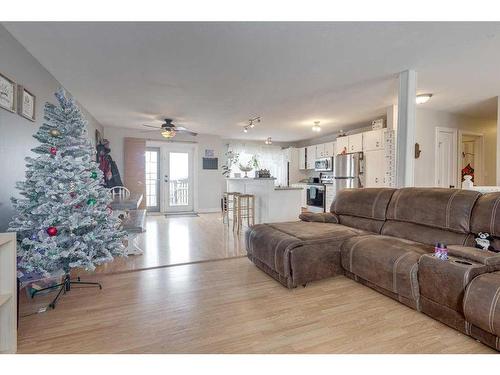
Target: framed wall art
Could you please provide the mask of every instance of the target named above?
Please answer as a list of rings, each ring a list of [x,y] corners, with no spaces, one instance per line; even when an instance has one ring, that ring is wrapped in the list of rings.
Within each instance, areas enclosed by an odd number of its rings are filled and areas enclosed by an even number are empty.
[[[23,86],[19,85],[18,88],[18,113],[22,116],[31,121],[35,121],[36,107],[36,97],[29,91]]]
[[[16,88],[16,83],[0,73],[0,107],[5,109],[11,112],[16,112],[17,98],[16,92],[17,86]]]

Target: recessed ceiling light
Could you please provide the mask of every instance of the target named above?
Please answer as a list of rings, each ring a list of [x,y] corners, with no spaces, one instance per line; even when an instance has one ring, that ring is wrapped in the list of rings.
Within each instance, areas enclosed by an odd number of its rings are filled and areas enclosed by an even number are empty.
[[[433,95],[434,94],[428,93],[424,94],[420,94],[416,96],[416,104],[423,104],[427,102]]]
[[[312,127],[312,131],[316,132],[320,132],[321,130],[321,128],[319,124],[320,124],[320,121],[315,121],[313,126]]]

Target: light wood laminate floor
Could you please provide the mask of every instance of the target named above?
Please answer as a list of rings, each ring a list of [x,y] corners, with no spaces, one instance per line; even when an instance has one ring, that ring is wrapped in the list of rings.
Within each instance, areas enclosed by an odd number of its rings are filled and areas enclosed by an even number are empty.
[[[144,254],[125,258],[117,258],[112,262],[98,267],[97,273],[112,273],[204,261],[242,256],[247,255],[244,246],[244,236],[243,231],[238,234],[232,231],[232,226],[224,225],[220,213],[210,213],[208,214],[199,214],[199,217],[171,217],[167,218],[163,215],[159,214],[148,215],[146,219],[146,232],[138,236],[138,246],[144,250]]]
[[[347,278],[339,277],[310,284],[307,288],[288,290],[259,270],[246,257],[211,262],[125,273],[92,276],[102,282],[104,289],[75,289],[65,296],[55,310],[21,318],[19,334],[19,352],[24,353],[492,353],[491,349],[460,333],[426,316]]]

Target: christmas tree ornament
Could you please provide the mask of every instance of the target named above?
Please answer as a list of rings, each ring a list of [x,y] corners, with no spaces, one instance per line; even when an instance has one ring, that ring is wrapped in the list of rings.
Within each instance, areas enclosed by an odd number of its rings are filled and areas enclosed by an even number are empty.
[[[97,202],[98,201],[94,198],[90,198],[87,200],[87,204],[90,205],[95,205]]]
[[[50,226],[52,227],[47,228],[46,232],[47,232],[48,235],[52,237],[57,235],[58,231],[56,227]]]
[[[55,147],[51,147],[50,149],[50,153],[55,156],[57,153],[57,148]]]
[[[83,206],[79,204],[78,204],[74,206],[75,209],[79,209]]]
[[[62,134],[61,133],[58,129],[51,129],[49,132],[50,136],[54,137],[58,137]]]
[[[38,239],[38,237],[36,233],[35,233],[31,235],[30,239],[33,241],[37,241]]]
[[[93,171],[92,170],[91,177],[91,178],[96,179],[97,177],[97,172]]]
[[[76,197],[76,193],[74,192],[70,192],[70,194],[69,194],[71,198],[72,198]]]

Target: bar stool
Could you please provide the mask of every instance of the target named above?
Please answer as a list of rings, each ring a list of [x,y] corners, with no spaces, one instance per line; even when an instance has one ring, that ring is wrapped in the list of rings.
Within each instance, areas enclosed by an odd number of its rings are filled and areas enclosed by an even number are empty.
[[[223,224],[225,221],[226,218],[227,220],[227,224],[229,225],[230,216],[230,212],[233,220],[234,221],[236,216],[235,205],[235,198],[241,193],[237,192],[224,192],[222,204],[222,214]]]
[[[237,229],[237,233],[239,233],[244,220],[247,219],[247,226],[249,227],[255,224],[255,196],[251,194],[240,194],[235,197],[235,209],[236,213],[235,220],[233,220],[233,232],[235,228],[235,225]]]

